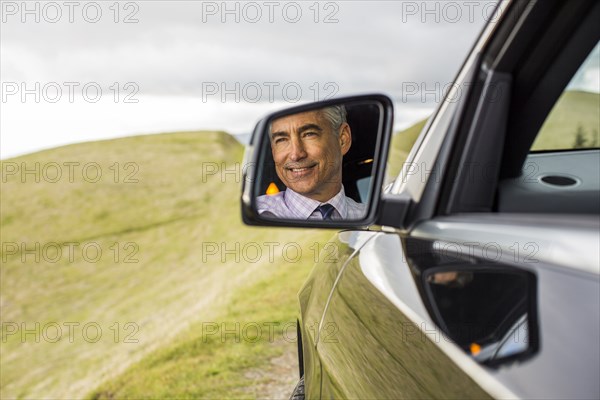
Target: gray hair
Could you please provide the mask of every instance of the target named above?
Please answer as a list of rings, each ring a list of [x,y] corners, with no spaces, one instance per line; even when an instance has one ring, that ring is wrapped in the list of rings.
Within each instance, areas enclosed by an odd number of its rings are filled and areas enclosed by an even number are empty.
[[[338,106],[332,106],[321,109],[319,111],[323,116],[331,125],[334,131],[339,135],[339,129],[343,123],[347,123],[347,113],[344,105]]]

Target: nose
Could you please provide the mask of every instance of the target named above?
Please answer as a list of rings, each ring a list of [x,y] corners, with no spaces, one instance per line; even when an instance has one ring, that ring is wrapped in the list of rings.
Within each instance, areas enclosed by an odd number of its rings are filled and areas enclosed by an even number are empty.
[[[301,160],[307,156],[302,140],[296,137],[293,137],[291,141],[291,150],[289,156],[290,160],[294,161],[298,161]]]

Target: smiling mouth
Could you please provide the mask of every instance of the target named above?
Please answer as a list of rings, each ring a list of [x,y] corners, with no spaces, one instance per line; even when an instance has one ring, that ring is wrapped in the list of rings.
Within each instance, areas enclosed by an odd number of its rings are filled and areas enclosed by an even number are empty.
[[[296,173],[303,172],[308,170],[313,167],[305,167],[301,168],[292,168],[290,169],[291,171]]]
[[[291,172],[292,176],[297,177],[302,177],[311,173],[316,165],[317,164],[312,164],[314,165],[299,167],[287,167],[286,169],[290,172]]]

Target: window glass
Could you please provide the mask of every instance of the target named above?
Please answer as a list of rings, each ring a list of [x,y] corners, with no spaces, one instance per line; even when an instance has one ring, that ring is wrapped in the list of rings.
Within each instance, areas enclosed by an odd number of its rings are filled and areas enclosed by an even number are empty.
[[[596,148],[600,146],[600,48],[598,43],[581,66],[557,102],[544,123],[532,147],[532,151],[577,149],[582,148]]]
[[[360,202],[365,204],[368,200],[368,193],[370,182],[372,178],[371,176],[367,176],[369,177],[362,178],[360,179],[356,182],[360,198]]]

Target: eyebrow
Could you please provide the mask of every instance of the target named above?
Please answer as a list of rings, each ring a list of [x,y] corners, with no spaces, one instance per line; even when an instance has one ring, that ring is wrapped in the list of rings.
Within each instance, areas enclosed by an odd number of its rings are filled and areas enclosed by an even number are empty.
[[[302,126],[298,129],[299,133],[301,133],[308,130],[313,130],[322,131],[322,129],[319,125],[310,123]]]
[[[309,130],[316,130],[320,132],[322,132],[323,129],[318,125],[313,123],[309,123],[304,125],[303,125],[299,128],[298,129],[298,133],[302,133]],[[274,132],[270,135],[272,140],[278,137],[286,137],[290,134],[286,131],[276,131],[278,132]]]
[[[272,132],[270,139],[273,140],[279,137],[287,137],[289,136],[288,132],[282,131]]]

